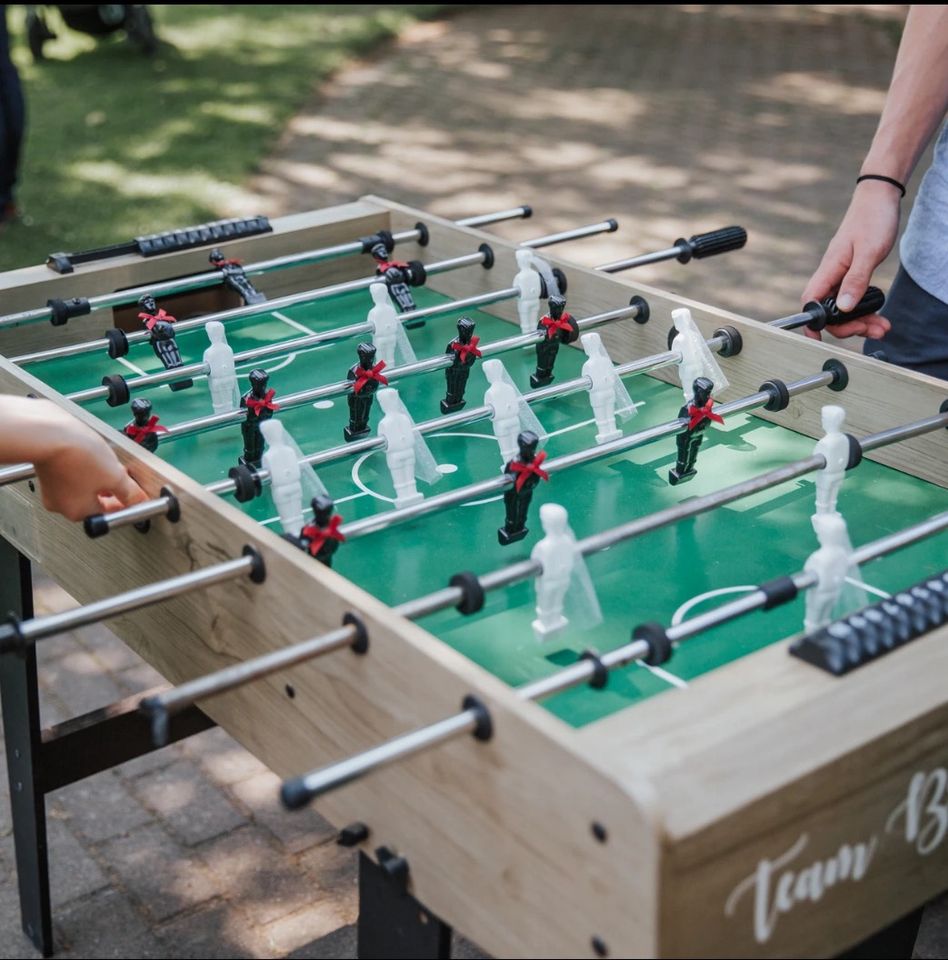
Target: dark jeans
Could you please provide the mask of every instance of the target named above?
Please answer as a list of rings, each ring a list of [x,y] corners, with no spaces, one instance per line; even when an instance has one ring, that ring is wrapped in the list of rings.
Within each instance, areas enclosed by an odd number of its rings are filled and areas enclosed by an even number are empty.
[[[882,349],[888,361],[936,377],[948,380],[948,306],[918,286],[901,265],[881,312],[892,323],[892,330],[883,338],[878,340],[866,339],[864,347],[865,354]]]
[[[3,214],[3,207],[13,202],[14,187],[17,179],[20,152],[25,122],[25,103],[17,71],[10,57],[5,5],[0,5],[0,218]]]

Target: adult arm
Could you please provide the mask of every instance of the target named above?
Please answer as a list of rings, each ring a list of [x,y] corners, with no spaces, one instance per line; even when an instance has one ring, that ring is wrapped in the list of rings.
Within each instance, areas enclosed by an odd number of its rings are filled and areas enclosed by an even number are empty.
[[[883,175],[905,184],[948,109],[948,5],[912,5],[907,18],[882,116],[859,174]],[[803,303],[835,294],[841,310],[851,309],[863,296],[876,267],[888,256],[898,235],[901,193],[895,185],[870,179],[857,184],[846,215],[804,292]],[[891,327],[884,317],[873,315],[828,328],[838,338],[856,335],[879,338]],[[808,335],[820,339],[819,332],[807,331]]]

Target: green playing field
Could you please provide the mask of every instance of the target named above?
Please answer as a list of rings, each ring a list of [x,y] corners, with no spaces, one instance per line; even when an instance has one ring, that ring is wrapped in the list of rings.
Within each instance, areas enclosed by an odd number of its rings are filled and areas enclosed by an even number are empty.
[[[532,637],[533,587],[528,582],[489,594],[484,611],[468,619],[450,610],[421,621],[432,633],[513,686],[534,680],[572,662],[588,646],[605,652],[628,642],[632,627],[649,619],[668,624],[741,594],[764,580],[799,570],[816,545],[810,522],[814,500],[813,481],[807,477],[612,548],[587,560],[604,616],[603,623],[585,632],[572,630],[543,645]],[[530,536],[515,545],[500,547],[495,533],[505,517],[500,495],[477,500],[346,542],[336,554],[334,568],[392,606],[445,586],[453,573],[466,569],[481,574],[527,557],[539,534],[538,507],[546,501],[565,505],[576,535],[581,538],[811,454],[813,440],[742,413],[708,429],[693,482],[673,488],[665,478],[676,457],[674,437],[558,473],[537,488],[530,511]],[[800,630],[803,600],[767,613],[752,614],[683,643],[663,670],[636,664],[614,672],[606,689],[594,692],[582,686],[544,701],[553,713],[577,727],[660,692],[687,685],[694,677]],[[920,521],[947,506],[944,489],[866,460],[847,477],[839,502],[854,544],[859,545]],[[364,320],[371,303],[367,290],[227,324],[228,339],[235,352]],[[383,453],[374,451],[324,465],[318,472],[347,522],[391,510],[394,496]],[[488,421],[480,421],[427,437],[444,476],[422,492],[440,492],[498,475],[502,462]],[[342,379],[356,359],[356,338],[265,360],[277,397]],[[224,479],[242,451],[241,426],[233,424],[210,432],[160,443],[158,454],[203,483]],[[154,372],[162,367],[147,344],[139,344],[119,364],[103,354],[39,363],[29,370],[65,394],[98,384],[104,374]],[[945,568],[945,534],[869,564],[861,573],[871,600]],[[550,458],[594,445],[595,429],[586,393],[580,392],[533,405],[549,437],[545,447]],[[345,396],[281,411],[279,417],[306,453],[341,445],[348,412]],[[625,381],[637,405],[637,416],[624,424],[626,434],[675,418],[682,403],[681,390],[644,376]],[[166,426],[212,413],[206,381],[198,377],[193,389],[172,393],[166,385],[144,392]],[[393,382],[417,422],[437,417],[446,382],[442,370]],[[455,314],[448,313],[409,333],[418,359],[441,354],[454,333]],[[532,347],[501,355],[514,381],[526,392],[535,357]],[[482,312],[472,312],[482,345],[516,334],[514,326]],[[202,330],[181,332],[178,339],[185,364],[199,360],[208,342]],[[556,364],[556,383],[577,377],[584,357],[581,351],[563,348]],[[279,533],[273,502],[267,493],[241,508]],[[127,408],[111,409],[102,400],[88,406],[106,422],[120,429],[131,417]],[[468,381],[468,407],[480,407],[487,384],[478,363]],[[426,288],[414,291],[420,307],[446,299]],[[845,405],[846,396],[825,390],[825,402]],[[581,304],[570,304],[578,319],[586,315]],[[258,365],[249,362],[238,369],[243,375]],[[375,426],[380,416],[376,403],[370,422]]]

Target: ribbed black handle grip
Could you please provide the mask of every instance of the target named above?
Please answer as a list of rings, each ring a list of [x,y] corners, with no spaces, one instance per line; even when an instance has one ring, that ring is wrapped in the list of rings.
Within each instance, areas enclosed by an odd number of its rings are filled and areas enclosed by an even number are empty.
[[[825,320],[827,325],[835,325],[875,313],[882,308],[885,302],[885,295],[882,290],[870,285],[862,298],[851,311],[845,312],[840,311],[834,297],[825,298],[820,303],[826,314]]]
[[[681,252],[677,258],[680,263],[688,263],[692,258],[701,259],[743,248],[747,241],[747,234],[744,228],[737,226],[730,226],[721,229],[693,236],[687,240],[681,238],[675,242],[675,246],[681,248]]]

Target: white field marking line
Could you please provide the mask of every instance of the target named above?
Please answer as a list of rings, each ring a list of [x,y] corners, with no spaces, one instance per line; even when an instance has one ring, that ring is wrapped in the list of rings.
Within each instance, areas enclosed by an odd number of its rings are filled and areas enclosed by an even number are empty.
[[[591,418],[546,434],[546,438],[564,434],[571,431],[579,429],[588,425],[595,424],[595,418]],[[637,408],[646,404],[643,402],[634,402],[633,406]]]
[[[362,495],[367,495],[372,497],[389,503],[394,504],[395,498],[388,497],[369,489],[361,479],[359,475],[359,471],[362,465],[375,451],[373,450],[366,453],[357,459],[353,465],[351,472],[351,478],[353,482],[362,493]]]
[[[846,583],[862,589],[869,593],[884,599],[891,599],[891,594],[857,579],[848,577],[846,579]]]
[[[313,335],[316,331],[292,319],[277,311],[272,311],[271,315],[292,327],[308,335]]]
[[[651,673],[658,678],[673,686],[682,689],[688,689],[688,683],[682,679],[658,666],[652,666],[640,660],[636,660],[637,664]]]
[[[140,376],[148,376],[147,372],[143,369],[134,364],[123,357],[117,357],[117,361]]]
[[[337,505],[344,503],[363,497],[367,495],[367,493],[361,490],[360,492],[352,494],[342,498],[337,499],[333,502]]]
[[[367,494],[360,492],[338,499],[333,502],[337,505],[360,498]],[[275,516],[258,522],[265,526],[269,526],[279,521],[279,516]],[[304,520],[314,514],[311,508],[305,508],[303,512]]]
[[[694,607],[707,600],[733,593],[746,593],[753,592],[759,589],[757,585],[742,585],[722,588],[710,591],[692,598],[677,609],[672,618],[672,626],[677,626],[683,622],[687,613]]]
[[[297,353],[294,352],[289,354],[285,360],[274,366],[265,367],[268,373],[272,373],[280,370],[292,363],[297,358]],[[254,361],[248,361],[238,365],[235,369],[255,368],[260,365]]]
[[[453,431],[447,432],[439,432],[431,436],[436,437],[446,437],[451,436],[490,440],[496,443],[496,439],[493,435],[481,434],[471,432]],[[461,504],[462,507],[469,507],[496,502],[503,500],[503,493],[495,496],[470,501]],[[503,463],[500,468],[503,469]]]

